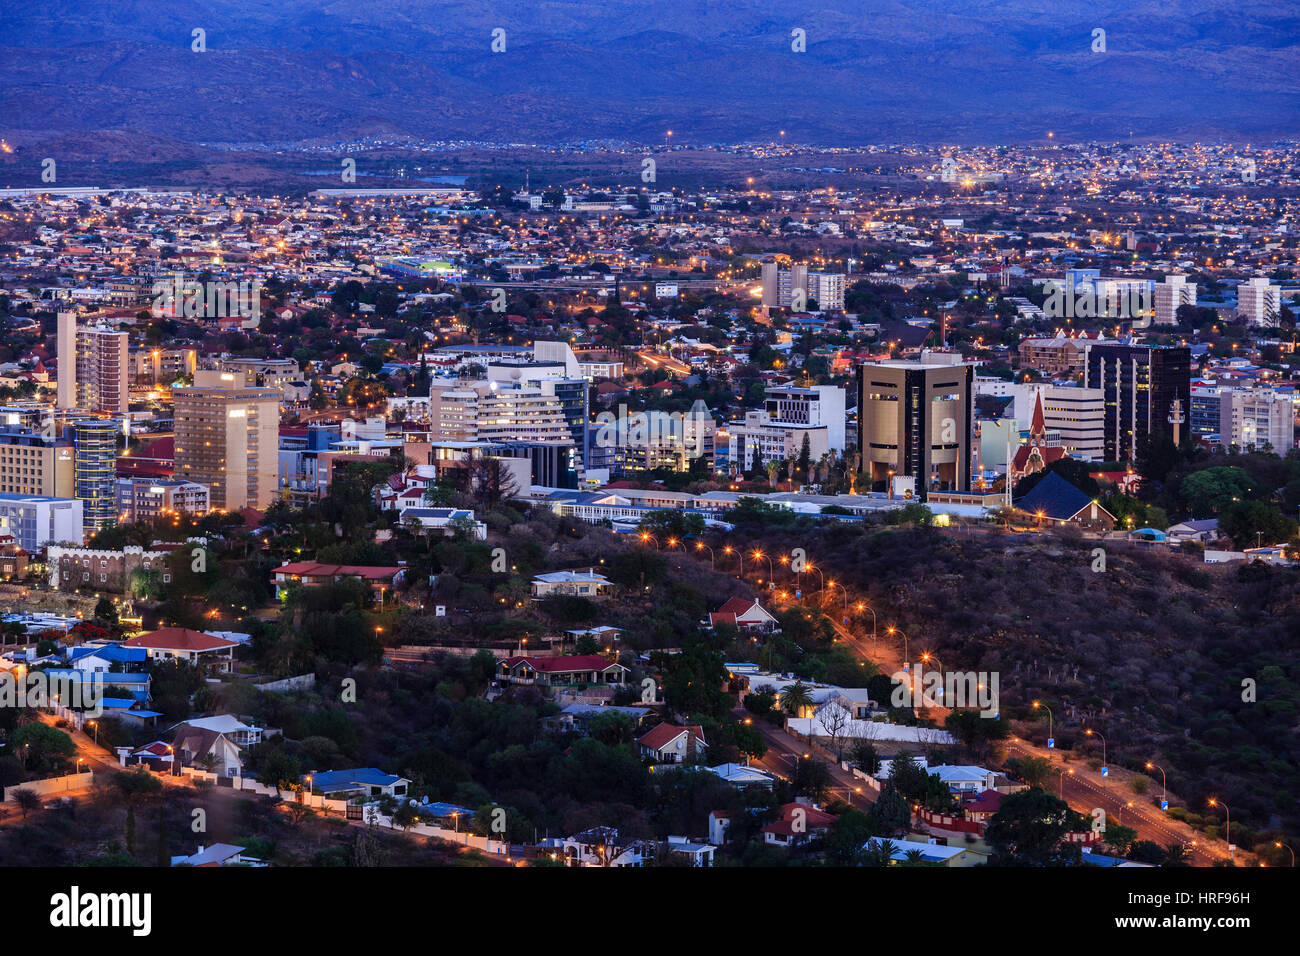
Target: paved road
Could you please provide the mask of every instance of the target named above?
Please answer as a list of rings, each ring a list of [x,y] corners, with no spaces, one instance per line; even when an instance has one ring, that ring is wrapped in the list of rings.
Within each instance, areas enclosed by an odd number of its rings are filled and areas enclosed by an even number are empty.
[[[1186,824],[1170,817],[1127,788],[1127,780],[1119,780],[1119,776],[1103,778],[1100,773],[1076,763],[1063,779],[1058,776],[1056,789],[1049,778],[1045,788],[1062,795],[1071,808],[1089,817],[1096,806],[1105,810],[1109,819],[1137,830],[1138,840],[1150,840],[1165,848],[1171,844],[1183,844],[1193,865],[1208,866],[1230,857],[1225,840],[1212,841]],[[883,627],[877,630],[876,639],[847,630],[840,622],[844,611],[829,605],[838,591],[821,595],[838,640],[864,660],[873,661],[885,675],[901,671],[903,644],[901,638],[888,636]],[[772,751],[760,765],[787,778],[794,758],[808,751],[808,743],[764,724],[761,729]],[[1015,736],[1006,743],[1009,756],[1045,756],[1059,769],[1066,764],[1057,759],[1059,752],[1038,747]],[[836,787],[854,788],[859,781],[840,769],[829,755],[817,748],[831,764]],[[1238,848],[1234,859],[1238,866],[1258,865],[1255,856]],[[929,708],[925,713],[941,726],[948,711],[944,708]],[[915,635],[909,635],[909,656],[916,659],[922,646]],[[861,795],[853,795],[862,805],[875,801],[876,793],[866,787]],[[846,600],[851,608],[858,600],[850,592]],[[979,529],[996,534],[996,529]]]

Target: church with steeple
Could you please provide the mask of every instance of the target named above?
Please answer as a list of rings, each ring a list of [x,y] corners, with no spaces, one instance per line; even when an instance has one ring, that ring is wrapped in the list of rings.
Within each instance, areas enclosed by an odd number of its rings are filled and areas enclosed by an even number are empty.
[[[1061,446],[1059,433],[1047,431],[1042,403],[1042,392],[1035,396],[1035,405],[1027,442],[1018,448],[1012,460],[1010,471],[1013,484],[1028,475],[1043,471],[1054,462],[1067,456],[1065,449]]]

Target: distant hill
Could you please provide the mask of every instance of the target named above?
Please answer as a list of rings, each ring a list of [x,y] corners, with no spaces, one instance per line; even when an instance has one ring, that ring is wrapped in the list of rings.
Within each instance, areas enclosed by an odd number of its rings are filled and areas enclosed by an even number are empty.
[[[0,135],[26,145],[100,129],[138,131],[184,143],[338,141],[380,132],[431,138],[550,142],[606,137],[661,143],[668,128],[679,142],[787,140],[828,144],[902,141],[983,142],[1037,140],[1053,129],[1059,139],[1278,139],[1300,131],[1300,6],[1253,1],[1229,5],[1207,0],[1109,0],[1056,3],[1037,0],[561,0],[538,3],[498,0],[367,0],[363,3],[263,0],[216,6],[202,0],[63,0],[52,9],[30,4],[7,12],[0,26]],[[807,53],[791,52],[793,28],[807,31]],[[506,52],[491,53],[491,31],[506,30]],[[1093,28],[1106,30],[1106,53],[1091,51]],[[206,52],[191,52],[194,29],[205,30]]]

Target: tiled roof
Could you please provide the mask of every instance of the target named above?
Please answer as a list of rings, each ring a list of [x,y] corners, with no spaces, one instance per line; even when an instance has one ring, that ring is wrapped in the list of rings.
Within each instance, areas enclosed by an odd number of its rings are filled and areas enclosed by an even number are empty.
[[[200,651],[217,650],[236,646],[236,642],[198,631],[185,628],[169,627],[137,635],[124,642],[123,647],[138,647],[161,650]]]

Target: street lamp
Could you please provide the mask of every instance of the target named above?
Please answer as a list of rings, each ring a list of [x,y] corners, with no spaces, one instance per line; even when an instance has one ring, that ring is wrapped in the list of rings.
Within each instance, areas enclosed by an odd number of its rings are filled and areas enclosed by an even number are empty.
[[[819,591],[824,590],[825,588],[825,582],[824,575],[821,569],[810,563],[806,564],[806,570],[811,571],[816,571],[819,576]]]
[[[1032,705],[1035,709],[1041,708],[1047,710],[1049,722],[1048,749],[1054,749],[1054,741],[1052,728],[1053,724],[1053,715],[1051,709],[1047,705],[1043,704],[1039,701],[1034,701]]]
[[[766,558],[769,566],[769,583],[774,585],[773,576],[773,567],[771,557],[765,554],[760,550],[757,549],[751,554],[756,560]]]
[[[1225,839],[1227,841],[1230,853],[1230,858],[1235,862],[1235,848],[1231,841],[1230,832],[1230,810],[1227,804],[1213,797],[1208,800],[1209,806],[1214,807],[1222,806],[1225,811],[1226,818]]]
[[[697,541],[695,545],[696,551],[704,550],[708,550],[710,556],[711,570],[715,570],[715,556],[712,548],[702,543]]]
[[[1105,737],[1100,733],[1090,728],[1085,730],[1085,734],[1090,736],[1095,735],[1101,739],[1103,746],[1103,777],[1108,776],[1108,771],[1106,755],[1107,746]]]
[[[847,597],[847,589],[841,584],[839,584],[832,579],[827,582],[827,586],[832,588],[839,587],[843,595],[843,608],[846,612],[848,608]]]
[[[891,625],[887,628],[887,632],[891,637],[896,633],[902,635],[904,643],[904,667],[907,668],[908,649],[907,651],[908,640],[906,634],[896,627]],[[874,623],[874,614],[873,616],[873,625]]]
[[[1065,774],[1073,775],[1075,772],[1073,768],[1065,769],[1064,768],[1058,772],[1059,796],[1063,801],[1063,778]]]
[[[90,726],[94,727],[94,739],[97,747],[98,745],[98,726],[97,721],[91,720],[87,722]]]
[[[643,531],[639,536],[641,541],[644,543],[653,543],[657,550],[659,546],[657,540],[651,535]]]
[[[1295,851],[1287,844],[1275,841],[1274,846],[1278,848],[1285,848],[1289,850],[1291,854],[1292,863],[1291,865],[1293,869],[1295,866]]]
[[[1164,768],[1154,764],[1153,762],[1148,761],[1145,765],[1147,769],[1159,769],[1162,775],[1162,810],[1165,810],[1167,805],[1167,795],[1166,774]]]
[[[864,611],[870,611],[873,619],[872,640],[873,653],[874,653],[877,630],[876,614],[873,608],[863,602],[858,602],[855,609],[860,613]]]

